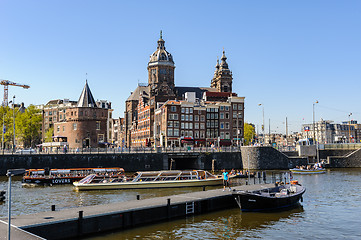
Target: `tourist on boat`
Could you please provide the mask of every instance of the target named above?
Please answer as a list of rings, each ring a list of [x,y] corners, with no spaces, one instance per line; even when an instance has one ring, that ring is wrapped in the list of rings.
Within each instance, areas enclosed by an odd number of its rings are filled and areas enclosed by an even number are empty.
[[[225,188],[228,187],[230,192],[231,190],[229,183],[229,173],[224,169],[222,170],[223,182],[223,191],[225,191]]]

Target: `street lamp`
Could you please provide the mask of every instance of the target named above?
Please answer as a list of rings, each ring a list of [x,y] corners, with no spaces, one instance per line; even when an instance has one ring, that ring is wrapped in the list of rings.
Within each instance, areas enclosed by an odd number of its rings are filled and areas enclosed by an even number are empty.
[[[11,177],[17,175],[21,175],[25,173],[25,169],[8,169],[6,174],[8,177],[9,178],[8,183],[8,240],[10,240],[11,226]]]
[[[236,133],[237,137],[237,147],[239,147],[239,115],[241,115],[241,113],[237,112],[237,135]]]
[[[349,143],[351,143],[351,135],[350,132],[351,134],[350,130],[351,126],[350,117],[352,114],[351,112],[348,116],[349,118],[349,127],[348,125],[349,133]]]
[[[13,105],[13,132],[14,130],[13,135],[13,152],[15,152],[15,145],[16,147],[15,142],[15,96],[14,94],[12,103]]]
[[[258,106],[262,106],[262,110],[263,120],[262,128],[263,140],[263,145],[265,141],[265,134],[264,129],[265,131],[264,127],[265,129],[264,116],[264,106],[261,102],[259,105],[258,103]]]
[[[314,140],[316,144],[316,149],[317,163],[319,160],[318,145],[318,141],[316,139],[315,123],[315,104],[320,103],[316,100],[317,101],[313,103],[313,130]]]

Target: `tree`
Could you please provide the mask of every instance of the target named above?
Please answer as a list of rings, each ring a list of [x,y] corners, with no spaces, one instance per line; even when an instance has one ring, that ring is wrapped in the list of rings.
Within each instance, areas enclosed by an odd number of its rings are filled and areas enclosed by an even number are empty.
[[[54,128],[53,126],[49,128],[45,133],[45,137],[44,142],[52,142],[53,132],[54,132]]]
[[[255,130],[254,126],[248,123],[245,123],[244,126],[244,133],[245,145],[249,145],[252,141],[255,135]]]
[[[40,113],[41,111],[34,106],[35,105],[31,105],[26,108],[26,109],[24,113],[20,113],[16,114],[16,135],[18,136],[18,140],[22,141],[24,145],[24,147],[35,147],[35,144],[40,141],[40,134],[41,134],[40,130],[42,122],[42,117]]]

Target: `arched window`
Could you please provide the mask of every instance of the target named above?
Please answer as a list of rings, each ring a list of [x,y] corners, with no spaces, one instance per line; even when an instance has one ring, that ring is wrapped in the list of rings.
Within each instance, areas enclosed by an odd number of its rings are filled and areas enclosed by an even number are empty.
[[[167,60],[167,58],[165,54],[163,52],[161,55],[161,60]]]

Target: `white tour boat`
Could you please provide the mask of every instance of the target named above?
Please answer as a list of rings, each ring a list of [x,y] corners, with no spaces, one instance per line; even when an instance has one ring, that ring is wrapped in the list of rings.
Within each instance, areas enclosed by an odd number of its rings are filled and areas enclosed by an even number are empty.
[[[97,176],[96,174],[89,175],[78,182],[74,182],[75,190],[97,190],[120,189],[135,189],[158,188],[168,188],[185,187],[204,186],[221,185],[223,180],[223,179],[216,176],[206,171],[202,170],[168,170],[164,171],[159,171],[137,172],[133,177],[129,178],[124,176],[112,177]]]
[[[294,174],[319,174],[327,172],[325,171],[327,170],[323,168],[313,169],[308,169],[310,170],[306,169],[294,168],[289,170]]]

